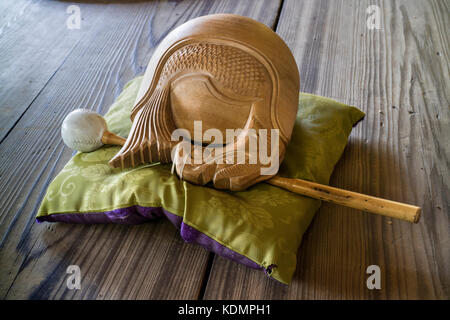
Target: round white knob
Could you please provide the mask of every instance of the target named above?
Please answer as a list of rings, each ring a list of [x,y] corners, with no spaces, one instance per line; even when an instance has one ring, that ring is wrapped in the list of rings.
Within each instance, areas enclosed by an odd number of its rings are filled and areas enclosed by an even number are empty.
[[[85,109],[76,109],[68,114],[62,123],[61,134],[64,142],[69,148],[83,152],[91,152],[103,146],[102,138],[107,128],[106,122],[102,116],[93,111]]]

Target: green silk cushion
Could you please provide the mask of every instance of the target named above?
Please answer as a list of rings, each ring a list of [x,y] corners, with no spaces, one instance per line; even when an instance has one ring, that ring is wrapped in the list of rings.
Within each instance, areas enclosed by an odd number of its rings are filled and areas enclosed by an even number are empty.
[[[114,146],[105,146],[91,153],[77,153],[66,165],[49,186],[37,215],[38,221],[68,221],[62,218],[72,215],[91,214],[100,215],[105,212],[114,216],[114,210],[136,206],[162,208],[181,219],[184,224],[195,229],[224,247],[248,259],[256,265],[270,271],[269,276],[283,283],[289,283],[296,268],[297,252],[303,235],[320,205],[320,201],[295,194],[265,183],[259,183],[242,192],[221,191],[188,183],[171,174],[171,165],[152,164],[124,170],[111,168],[107,163],[121,148]],[[289,147],[279,172],[281,176],[305,179],[327,184],[334,167],[343,152],[353,125],[363,118],[364,113],[354,107],[348,106],[327,98],[301,93],[299,101],[299,110]],[[138,77],[128,83],[105,117],[109,130],[122,136],[127,136],[131,128],[130,113],[142,79]]]

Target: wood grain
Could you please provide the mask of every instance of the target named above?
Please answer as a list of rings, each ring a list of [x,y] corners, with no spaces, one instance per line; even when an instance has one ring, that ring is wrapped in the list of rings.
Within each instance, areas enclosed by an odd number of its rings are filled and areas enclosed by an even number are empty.
[[[83,37],[87,35],[98,20],[106,6],[97,4],[78,4],[82,13],[82,28],[78,30],[66,28],[66,21],[69,16],[65,11],[69,4],[60,2],[21,0],[17,1],[5,0],[0,3],[1,18],[0,23],[0,64],[1,68],[0,79],[0,142],[7,135],[54,74],[62,64],[67,56],[75,47]]]
[[[299,66],[302,91],[330,97],[356,106],[366,111],[366,118],[353,130],[348,146],[331,179],[331,185],[375,196],[418,205],[423,208],[422,220],[416,225],[381,217],[358,213],[354,210],[324,203],[305,236],[299,252],[297,270],[289,288],[267,280],[262,274],[221,258],[215,258],[205,293],[207,299],[448,299],[450,278],[449,191],[449,138],[450,134],[449,41],[448,35],[450,3],[446,1],[308,1],[285,0],[283,6],[277,29],[293,51]],[[381,8],[381,30],[369,30],[366,26],[366,8],[373,3]],[[369,290],[366,286],[366,267],[374,264],[381,267],[381,290]]]
[[[82,17],[96,17],[96,22],[67,53],[53,71],[47,71],[45,63],[34,63],[38,71],[49,72],[50,77],[40,79],[44,87],[28,93],[29,97],[20,101],[20,90],[24,90],[12,69],[7,78],[17,82],[16,100],[11,100],[13,105],[27,106],[12,115],[5,123],[11,127],[0,146],[0,188],[2,196],[0,200],[0,298],[66,299],[197,298],[200,293],[209,255],[207,251],[197,246],[182,243],[175,229],[166,221],[131,227],[115,225],[86,226],[58,224],[35,224],[34,216],[47,186],[55,175],[70,157],[71,152],[63,146],[59,131],[64,115],[76,108],[90,108],[103,113],[118,95],[126,82],[143,72],[156,45],[174,27],[194,17],[211,13],[228,12],[250,16],[270,26],[274,26],[280,2],[276,1],[223,1],[219,2],[203,1],[151,2],[142,3],[101,4],[102,10],[90,12],[91,4],[82,8]],[[82,274],[82,290],[74,292],[66,288],[66,267],[71,264],[79,264]],[[61,14],[47,2],[39,9],[49,16]],[[30,63],[35,58],[29,53],[26,60]],[[46,33],[59,32],[52,27]]]

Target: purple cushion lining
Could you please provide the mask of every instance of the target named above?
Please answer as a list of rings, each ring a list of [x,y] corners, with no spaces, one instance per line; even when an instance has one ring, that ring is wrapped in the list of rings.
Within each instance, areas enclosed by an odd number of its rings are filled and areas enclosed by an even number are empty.
[[[192,243],[197,243],[206,249],[215,253],[223,257],[242,264],[251,268],[263,270],[269,275],[273,266],[270,266],[266,269],[248,258],[224,246],[210,237],[204,234],[198,230],[184,223],[182,218],[160,207],[142,207],[138,205],[104,212],[80,213],[61,213],[38,217],[36,222],[40,223],[45,221],[50,222],[82,223],[87,224],[93,224],[97,223],[102,224],[106,223],[127,224],[138,224],[162,217],[167,217],[180,231],[180,235],[185,242]]]

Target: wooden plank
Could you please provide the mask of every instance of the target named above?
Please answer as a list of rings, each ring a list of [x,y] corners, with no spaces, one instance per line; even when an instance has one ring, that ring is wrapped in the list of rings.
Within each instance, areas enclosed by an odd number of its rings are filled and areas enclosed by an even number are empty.
[[[174,27],[194,17],[211,13],[228,12],[250,16],[273,27],[280,3],[268,0],[239,2],[235,1],[184,1],[108,4],[99,18],[99,22],[76,45],[61,66],[8,135],[0,145],[0,188],[2,196],[0,200],[0,270],[0,297],[9,299],[18,298],[82,299],[113,298],[127,299],[132,298],[198,298],[201,289],[209,253],[198,246],[181,243],[178,233],[169,222],[164,221],[131,227],[114,225],[82,226],[59,224],[34,224],[34,215],[47,185],[70,157],[71,151],[64,147],[60,137],[59,128],[64,117],[70,110],[80,107],[91,108],[104,112],[128,80],[143,72],[157,43]],[[66,268],[72,264],[80,265],[82,275],[82,288],[79,292],[66,289]]]
[[[21,0],[17,1],[5,0],[0,3],[0,47],[0,111],[2,115],[0,119],[0,142],[7,134],[26,110],[34,99],[62,64],[67,56],[77,44],[93,27],[105,6],[100,4],[77,4],[81,11],[82,25],[81,29],[68,29],[66,22],[70,15],[66,11],[70,4],[66,2],[58,2]]]
[[[449,118],[449,39],[447,35],[449,27],[449,1],[307,1],[285,0],[277,30],[293,51],[299,66],[301,81],[301,90],[333,98],[357,106],[365,111],[367,116],[353,131],[343,157],[338,164],[331,180],[332,185],[377,196],[422,206],[423,214],[420,223],[416,225],[361,213],[351,209],[324,204],[304,237],[299,253],[297,270],[290,286],[284,286],[268,280],[259,272],[242,267],[220,258],[215,259],[205,294],[206,299],[426,299],[448,299],[450,278],[449,191],[449,139],[450,133]],[[369,290],[366,286],[368,265],[378,265],[381,269],[381,290]],[[381,13],[381,30],[370,30],[366,27],[367,9],[372,4],[379,6]]]

